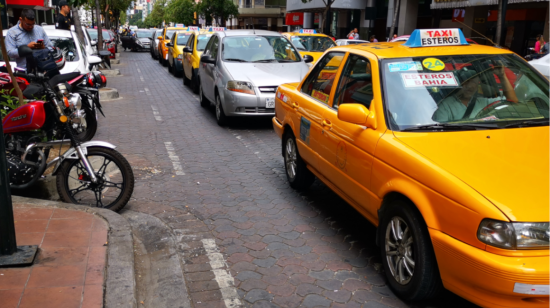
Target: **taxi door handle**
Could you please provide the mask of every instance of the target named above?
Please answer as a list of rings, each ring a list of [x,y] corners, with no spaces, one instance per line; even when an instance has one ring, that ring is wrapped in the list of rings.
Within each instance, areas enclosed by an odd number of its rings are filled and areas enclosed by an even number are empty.
[[[298,108],[299,106],[299,104],[295,102],[292,103],[293,108]]]
[[[323,120],[322,125],[328,127],[328,128],[332,128],[332,123],[328,120],[324,119],[326,120]]]

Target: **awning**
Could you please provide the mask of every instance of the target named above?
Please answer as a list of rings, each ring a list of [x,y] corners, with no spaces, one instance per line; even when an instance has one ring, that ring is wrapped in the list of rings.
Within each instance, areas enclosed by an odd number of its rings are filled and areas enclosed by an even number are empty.
[[[442,9],[461,8],[475,6],[482,6],[497,5],[499,2],[499,0],[469,0],[465,1],[459,0],[433,0],[430,6],[431,9]],[[535,2],[539,2],[550,1],[548,0],[508,0],[508,4],[520,3]]]

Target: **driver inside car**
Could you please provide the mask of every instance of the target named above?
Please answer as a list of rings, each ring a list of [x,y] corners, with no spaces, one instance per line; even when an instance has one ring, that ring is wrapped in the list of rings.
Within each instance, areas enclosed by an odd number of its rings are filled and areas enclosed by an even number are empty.
[[[433,121],[442,122],[459,121],[461,120],[474,119],[479,112],[485,108],[497,102],[505,100],[516,103],[518,102],[516,94],[512,86],[505,73],[504,65],[500,64],[494,67],[493,72],[500,80],[504,96],[492,98],[483,97],[479,95],[478,90],[481,81],[477,72],[466,67],[460,70],[457,75],[462,82],[462,88],[452,95],[446,98],[439,104],[438,108],[434,113],[432,117]],[[491,78],[494,75],[490,73]]]

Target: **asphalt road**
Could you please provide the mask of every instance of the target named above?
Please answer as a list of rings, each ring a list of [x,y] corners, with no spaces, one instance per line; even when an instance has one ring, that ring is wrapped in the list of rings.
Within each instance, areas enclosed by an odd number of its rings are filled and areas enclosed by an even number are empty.
[[[216,125],[213,111],[201,108],[196,95],[148,54],[121,51],[121,64],[116,66],[124,76],[108,78],[108,87],[118,88],[121,99],[103,102],[106,118],[101,118],[96,140],[104,140],[115,144],[131,163],[136,175],[136,186],[133,198],[122,213],[134,227],[138,301],[143,307],[301,307],[477,307],[448,291],[438,300],[419,303],[406,303],[397,298],[386,285],[375,240],[375,228],[349,205],[318,180],[308,191],[298,192],[288,186],[284,172],[280,140],[273,131],[270,118],[238,119],[226,128]]]

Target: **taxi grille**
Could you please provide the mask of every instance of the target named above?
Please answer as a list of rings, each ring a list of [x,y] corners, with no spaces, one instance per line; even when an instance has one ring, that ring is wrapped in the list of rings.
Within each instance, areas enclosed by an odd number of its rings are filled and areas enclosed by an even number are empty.
[[[258,87],[260,91],[260,92],[267,93],[275,93],[278,87],[279,86],[261,86],[263,87]]]

